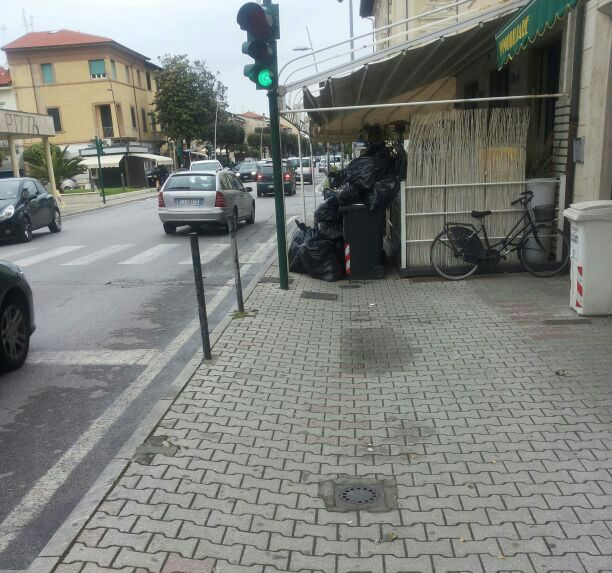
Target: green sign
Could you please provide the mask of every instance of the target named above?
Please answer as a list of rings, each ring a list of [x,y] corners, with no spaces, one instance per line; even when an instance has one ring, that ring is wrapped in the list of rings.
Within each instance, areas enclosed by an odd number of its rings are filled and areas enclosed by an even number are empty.
[[[556,21],[562,19],[569,10],[575,8],[580,0],[532,0],[509,21],[496,35],[498,68],[500,69],[530,43],[534,42],[538,37],[543,35],[547,29],[551,29],[555,25]]]

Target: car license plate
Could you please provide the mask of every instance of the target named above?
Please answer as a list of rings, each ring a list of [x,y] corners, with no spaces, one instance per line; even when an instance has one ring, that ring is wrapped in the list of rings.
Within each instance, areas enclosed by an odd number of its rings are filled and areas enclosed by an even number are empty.
[[[176,200],[177,206],[186,207],[194,207],[201,206],[202,204],[202,199],[178,199]]]
[[[268,187],[268,189],[274,189],[274,185],[273,184],[269,184]]]

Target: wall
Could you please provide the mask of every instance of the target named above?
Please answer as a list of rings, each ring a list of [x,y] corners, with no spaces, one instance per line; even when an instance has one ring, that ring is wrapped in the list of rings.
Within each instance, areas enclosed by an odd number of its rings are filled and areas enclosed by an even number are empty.
[[[578,137],[584,137],[585,151],[585,162],[576,164],[574,202],[599,199],[612,199],[612,81],[611,66],[612,36],[612,17],[598,9],[598,0],[588,0],[586,5],[585,26],[580,97]]]
[[[101,124],[95,108],[99,105],[110,105],[113,118],[114,135],[146,142],[153,142],[160,139],[159,134],[153,133],[150,116],[155,87],[153,77],[151,91],[147,90],[144,60],[132,60],[128,55],[109,47],[86,48],[76,50],[72,48],[57,48],[7,55],[19,108],[23,111],[43,113],[50,107],[59,107],[63,130],[52,139],[53,143],[60,145],[89,143],[96,135],[102,136]],[[88,64],[89,59],[105,59],[107,78],[91,79]],[[54,83],[44,85],[41,70],[41,63],[53,63]],[[136,127],[131,126],[130,106],[137,108]],[[116,62],[117,80],[111,78],[111,59]],[[143,130],[141,109],[145,109],[147,120],[147,132]],[[122,109],[122,121],[118,121],[115,103]],[[141,74],[141,86],[137,81],[137,69]],[[129,77],[126,76],[125,65],[129,65]]]

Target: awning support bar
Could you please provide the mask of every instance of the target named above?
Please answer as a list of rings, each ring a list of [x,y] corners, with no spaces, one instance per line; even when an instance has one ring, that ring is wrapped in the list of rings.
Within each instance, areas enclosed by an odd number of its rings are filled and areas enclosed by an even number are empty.
[[[292,113],[305,113],[335,111],[346,111],[369,110],[402,107],[414,107],[432,105],[467,103],[480,103],[502,101],[512,101],[536,99],[552,99],[566,96],[569,94],[561,93],[556,93],[552,94],[543,94],[476,98],[470,98],[420,101],[391,103],[350,106],[346,106],[296,109],[290,110],[281,110],[280,112],[283,116]]]

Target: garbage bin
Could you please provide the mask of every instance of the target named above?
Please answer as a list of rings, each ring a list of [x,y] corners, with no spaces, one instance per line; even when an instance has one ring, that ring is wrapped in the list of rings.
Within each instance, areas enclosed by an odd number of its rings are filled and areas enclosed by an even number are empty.
[[[570,305],[578,314],[587,316],[612,314],[612,252],[609,247],[612,243],[612,200],[600,200],[572,204],[563,214],[571,223],[570,255],[571,259],[571,282]]]
[[[385,217],[385,208],[380,208],[371,213],[364,204],[355,204],[339,208],[343,218],[343,226],[345,262],[346,274],[348,278],[359,280],[383,278],[385,273],[384,261],[383,240]]]

